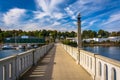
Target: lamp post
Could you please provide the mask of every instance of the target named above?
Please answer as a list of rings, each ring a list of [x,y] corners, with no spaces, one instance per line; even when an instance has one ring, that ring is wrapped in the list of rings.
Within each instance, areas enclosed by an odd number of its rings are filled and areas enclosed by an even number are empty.
[[[81,19],[80,12],[77,17],[77,26],[78,26],[77,30],[77,34],[78,44],[78,49],[77,60],[77,64],[81,63],[80,62],[80,51],[82,43],[81,38]]]
[[[50,38],[49,42],[51,43],[52,42],[51,38],[52,40],[52,35],[53,34],[49,33],[49,38]]]

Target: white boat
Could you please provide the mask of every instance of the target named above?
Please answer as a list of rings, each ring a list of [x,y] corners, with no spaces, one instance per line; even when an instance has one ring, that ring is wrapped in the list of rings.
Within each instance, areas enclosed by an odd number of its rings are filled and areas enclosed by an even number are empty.
[[[3,45],[2,48],[2,50],[7,50],[14,49],[13,46],[9,45]]]
[[[25,49],[25,46],[21,45],[19,45],[15,47],[16,50],[23,49]]]

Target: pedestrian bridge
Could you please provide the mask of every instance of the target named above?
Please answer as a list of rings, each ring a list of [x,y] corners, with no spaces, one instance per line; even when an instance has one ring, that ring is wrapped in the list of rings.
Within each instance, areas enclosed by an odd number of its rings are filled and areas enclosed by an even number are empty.
[[[61,44],[57,44],[59,43],[55,44],[52,44],[46,45],[36,49],[32,49],[28,51],[24,52],[20,54],[11,56],[0,60],[0,80],[40,80],[120,80],[120,75],[119,77],[120,71],[120,62],[95,54],[82,50],[81,49],[79,54],[77,48],[76,48]]]

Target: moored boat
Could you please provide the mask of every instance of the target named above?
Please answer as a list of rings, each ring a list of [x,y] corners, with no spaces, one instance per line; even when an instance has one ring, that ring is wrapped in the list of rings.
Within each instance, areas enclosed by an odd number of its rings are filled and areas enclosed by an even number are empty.
[[[14,49],[14,47],[10,45],[3,45],[2,48],[2,50],[7,50]]]

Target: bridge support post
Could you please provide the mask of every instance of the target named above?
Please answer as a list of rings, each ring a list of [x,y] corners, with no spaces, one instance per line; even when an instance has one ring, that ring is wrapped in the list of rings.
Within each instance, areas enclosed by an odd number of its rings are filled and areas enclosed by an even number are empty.
[[[80,50],[82,45],[81,36],[81,19],[80,21],[81,17],[79,12],[77,19],[77,27],[78,25],[77,34],[78,44],[78,48],[77,61],[76,60],[77,64],[80,64]]]
[[[76,63],[79,64],[80,64],[80,50],[78,50]]]

